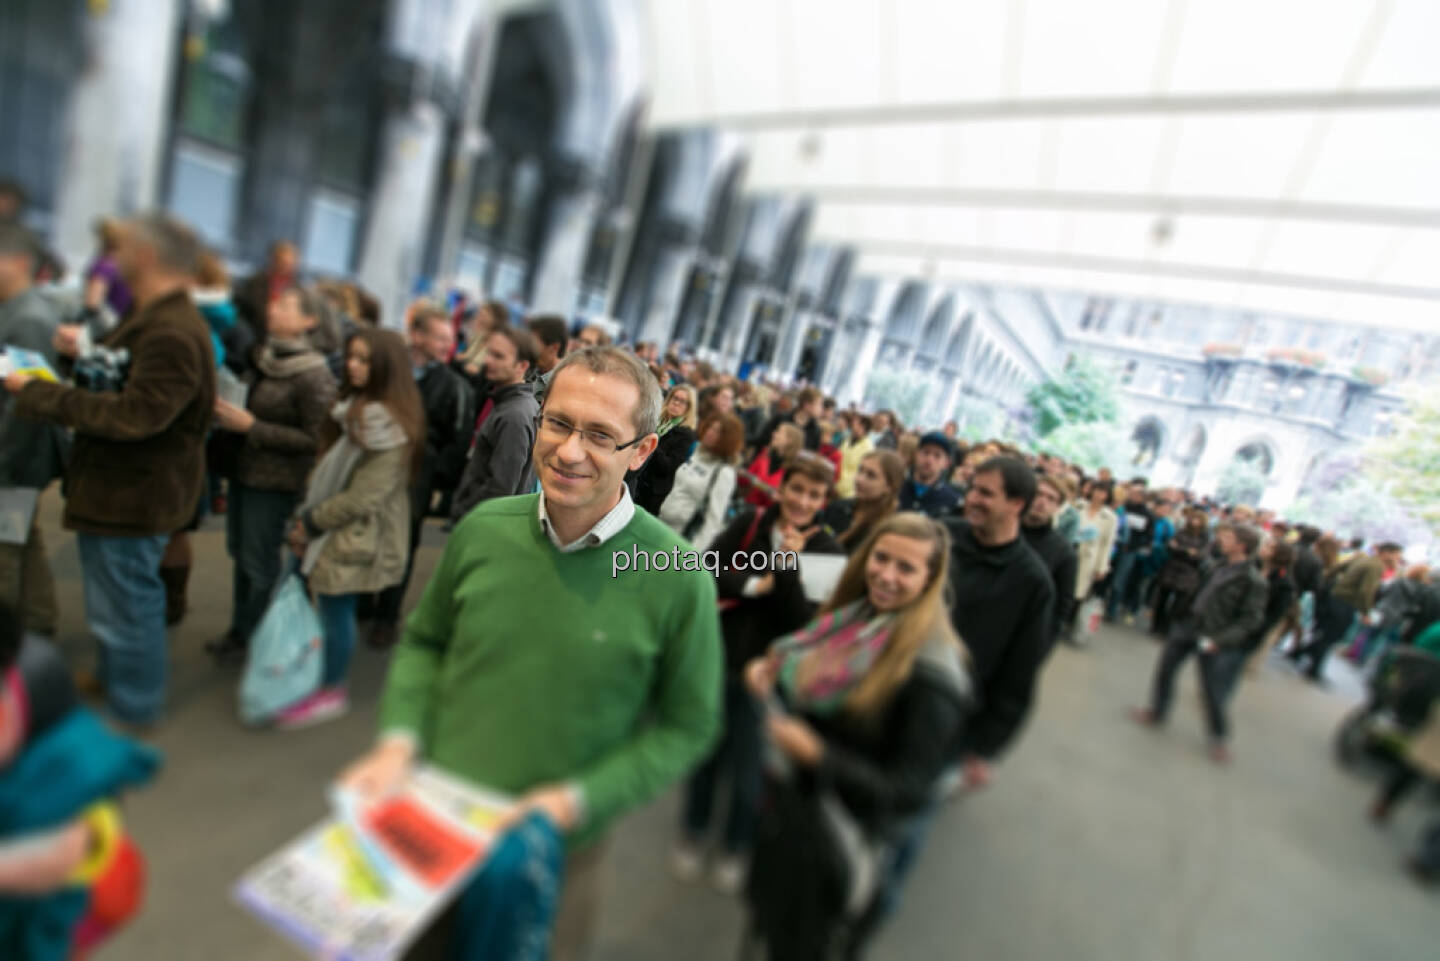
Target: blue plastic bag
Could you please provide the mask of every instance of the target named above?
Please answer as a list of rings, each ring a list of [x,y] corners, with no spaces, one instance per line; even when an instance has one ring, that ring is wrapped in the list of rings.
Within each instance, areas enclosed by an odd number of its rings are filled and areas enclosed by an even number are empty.
[[[239,695],[241,720],[250,725],[264,724],[288,707],[313,694],[319,687],[322,672],[323,652],[321,625],[298,571],[298,561],[292,556],[265,612],[249,643],[247,660]]]

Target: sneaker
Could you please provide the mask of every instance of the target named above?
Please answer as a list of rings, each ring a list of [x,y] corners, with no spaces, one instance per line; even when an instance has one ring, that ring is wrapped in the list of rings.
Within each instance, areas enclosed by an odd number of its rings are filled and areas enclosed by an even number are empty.
[[[738,894],[742,887],[745,879],[745,866],[744,859],[735,855],[726,855],[719,858],[712,867],[710,877],[711,885],[719,892],[726,895],[733,895]]]
[[[671,872],[677,880],[686,883],[695,883],[702,877],[704,866],[703,854],[698,847],[690,842],[681,840],[675,843],[670,852],[669,865]]]
[[[276,718],[275,727],[284,730],[295,730],[317,725],[340,717],[348,712],[348,698],[344,690],[337,688],[321,690],[281,712]]]

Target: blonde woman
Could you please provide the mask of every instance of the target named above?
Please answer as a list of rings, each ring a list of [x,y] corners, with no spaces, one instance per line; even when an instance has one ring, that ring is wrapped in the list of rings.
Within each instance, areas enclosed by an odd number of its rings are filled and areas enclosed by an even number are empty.
[[[770,801],[758,829],[749,890],[751,928],[774,958],[860,957],[861,944],[879,923],[875,885],[861,883],[866,858],[873,868],[886,862],[882,849],[906,821],[929,804],[973,700],[965,650],[952,629],[944,597],[951,540],[942,525],[920,514],[906,511],[886,518],[848,563],[832,597],[808,625],[772,643],[767,654],[748,663],[744,677],[751,694],[766,704],[765,733],[780,761],[771,762]],[[834,839],[841,827],[863,840],[846,865],[836,865]],[[817,909],[838,887],[846,906],[827,912]]]
[[[636,474],[634,481],[634,502],[656,515],[673,487],[676,471],[689,458],[696,443],[698,400],[696,391],[689,384],[681,384],[670,389],[665,399],[657,432],[660,439],[655,451]]]
[[[838,496],[842,498],[850,498],[855,496],[854,484],[857,471],[862,460],[875,449],[874,440],[870,435],[871,427],[870,419],[866,415],[858,413],[842,414],[842,423],[848,421],[849,434],[840,449],[841,463],[836,488]]]

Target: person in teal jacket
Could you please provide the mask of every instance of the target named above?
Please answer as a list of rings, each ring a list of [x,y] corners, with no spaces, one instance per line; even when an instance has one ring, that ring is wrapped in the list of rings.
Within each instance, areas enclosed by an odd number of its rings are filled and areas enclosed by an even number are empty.
[[[379,745],[344,774],[342,782],[366,797],[390,790],[419,759],[518,799],[511,816],[517,821],[536,811],[549,818],[565,838],[568,851],[555,926],[554,961],[586,956],[605,830],[617,815],[650,799],[687,772],[704,755],[718,733],[722,659],[714,581],[677,533],[633,504],[623,482],[626,472],[640,468],[656,447],[661,398],[654,376],[635,356],[618,348],[594,347],[569,355],[556,368],[539,418],[533,455],[541,492],[484,501],[460,521],[396,647],[381,704]]]

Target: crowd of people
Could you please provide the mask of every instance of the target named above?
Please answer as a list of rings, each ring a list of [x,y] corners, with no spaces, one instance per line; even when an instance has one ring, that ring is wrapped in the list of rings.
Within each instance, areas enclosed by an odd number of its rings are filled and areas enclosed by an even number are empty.
[[[7,685],[23,688],[27,647],[56,632],[56,596],[34,503],[63,477],[64,527],[76,533],[96,666],[78,679],[131,732],[160,723],[167,703],[167,627],[185,618],[191,532],[211,513],[222,513],[234,578],[229,630],[207,646],[220,665],[243,660],[278,579],[293,569],[304,575],[323,629],[321,685],[273,718],[279,730],[315,725],[345,713],[351,656],[360,642],[391,651],[376,746],[341,775],[362,793],[389,790],[420,758],[518,798],[514,816],[542,813],[570,851],[554,924],[554,957],[581,957],[593,931],[606,830],[615,817],[687,777],[670,865],[676,876],[747,897],[750,937],[773,959],[857,958],[891,914],[944,797],[989,784],[1032,711],[1038,675],[1057,643],[1084,648],[1102,620],[1148,628],[1162,640],[1148,701],[1132,717],[1150,728],[1165,723],[1178,668],[1197,658],[1214,762],[1230,761],[1228,707],[1249,665],[1277,646],[1318,684],[1332,650],[1372,666],[1398,645],[1440,647],[1440,585],[1396,544],[1363,545],[1247,507],[1095,471],[998,440],[966,442],[957,423],[907,428],[894,411],[843,407],[816,388],[744,382],[695,357],[684,345],[612,344],[613,329],[554,316],[514,317],[504,304],[418,301],[394,319],[353,283],[305,283],[292,244],[276,244],[262,272],[228,287],[223,266],[184,225],[150,214],[100,226],[99,252],[77,301],[37,283],[42,247],[16,222],[0,222],[0,344],[38,354],[45,367],[11,370],[0,415],[0,489],[28,508],[19,535],[0,545]],[[713,551],[718,570],[613,570],[615,552]],[[405,598],[427,517],[447,534],[439,562],[408,613]],[[42,883],[67,878],[74,845],[44,852]],[[1440,829],[1415,862],[1424,876],[1440,875]]]

